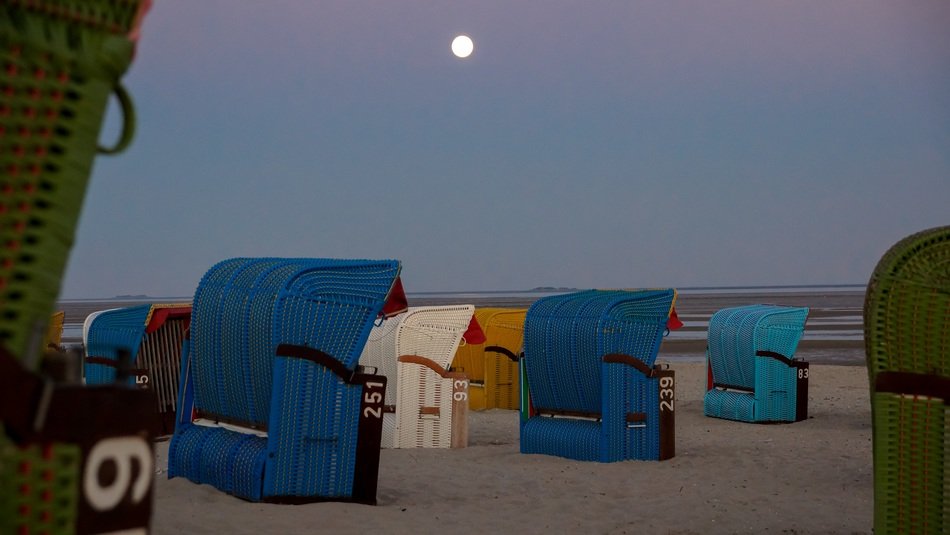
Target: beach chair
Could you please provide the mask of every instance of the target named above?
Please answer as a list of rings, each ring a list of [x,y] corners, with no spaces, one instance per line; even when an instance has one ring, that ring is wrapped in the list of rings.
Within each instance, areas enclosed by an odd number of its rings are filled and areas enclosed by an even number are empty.
[[[250,258],[236,258],[216,264],[204,275],[194,294],[190,335],[183,347],[177,425],[169,446],[168,477],[185,477],[247,500],[292,503],[333,500],[375,504],[382,416],[386,377],[363,373],[357,362],[375,320],[379,316],[400,272],[399,261]]]
[[[399,448],[428,447],[432,448],[465,447],[467,443],[467,406],[468,380],[464,374],[449,371],[449,365],[472,322],[474,309],[472,305],[414,307],[374,328],[360,358],[361,365],[375,368],[388,379],[386,399],[390,400],[384,417],[382,446]]]
[[[51,361],[61,357],[46,337],[76,229],[110,93],[115,93],[122,108],[122,133],[116,146],[99,152],[118,152],[130,142],[133,122],[131,102],[119,81],[131,62],[140,24],[149,4],[148,0],[0,0],[0,271],[0,533],[77,533],[131,532],[146,529],[151,512],[152,444],[138,424],[144,393],[113,385],[94,389],[59,383],[47,373]],[[98,478],[101,461],[108,457],[123,478]],[[143,453],[134,476],[122,471],[131,452]],[[120,456],[113,456],[116,444],[125,446]],[[135,487],[127,499],[124,482]]]
[[[872,411],[874,480],[874,533],[950,533],[950,377],[950,225],[923,231],[900,240],[884,254],[873,272],[867,288],[864,312],[865,339]]]
[[[614,290],[592,290],[541,298],[528,309],[524,326],[524,355],[521,361],[522,395],[520,433],[521,452],[554,455],[583,461],[664,460],[674,456],[674,371],[653,365],[666,330],[676,297],[675,289],[630,291]]]
[[[480,410],[496,408],[517,410],[519,406],[519,376],[518,371],[520,355],[522,348],[524,323],[527,309],[495,308],[476,308],[475,317],[485,334],[486,340],[483,344],[465,344],[460,346],[453,360],[452,369],[465,374],[469,379],[469,409]]]
[[[61,348],[64,325],[65,311],[58,311],[52,314],[44,339],[44,348],[51,350],[57,350]]]
[[[804,330],[804,326],[809,312],[808,308],[767,305],[752,305],[720,309],[709,320],[707,350],[707,391],[704,398],[704,413],[708,416],[748,422],[796,422],[807,418],[808,363],[793,356]]]
[[[83,375],[87,385],[108,384],[115,382],[120,355],[123,351],[128,355],[129,381],[136,386],[152,390],[156,397],[155,417],[152,421],[153,431],[156,436],[170,435],[174,430],[180,372],[181,352],[191,316],[191,303],[172,303],[168,304],[148,304],[96,312],[88,316],[83,329],[83,343],[86,350]]]
[[[5,0],[0,5],[0,117],[0,163],[3,179],[0,189],[0,313],[0,342],[15,356],[33,361],[32,369],[37,369],[44,336],[59,289],[97,147],[97,139],[110,94],[116,93],[123,110],[123,132],[117,146],[99,152],[119,152],[131,141],[134,121],[131,103],[119,80],[131,62],[138,27],[149,2],[133,0],[126,2],[99,0],[47,0],[23,1]]]

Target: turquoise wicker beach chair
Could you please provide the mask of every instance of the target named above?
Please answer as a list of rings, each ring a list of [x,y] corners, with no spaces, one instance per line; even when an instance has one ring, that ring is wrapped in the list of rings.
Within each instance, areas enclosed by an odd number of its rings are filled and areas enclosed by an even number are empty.
[[[174,430],[180,371],[181,351],[190,321],[191,303],[171,303],[167,304],[147,304],[103,311],[91,314],[87,319],[83,331],[83,342],[86,352],[84,363],[84,377],[87,385],[110,384],[116,382],[120,353],[124,351],[129,359],[129,380],[131,384],[152,390],[155,395],[156,406],[155,417],[152,422],[153,431],[156,436],[170,435]]]
[[[807,398],[808,362],[792,358],[802,335],[809,310],[805,308],[764,305],[750,305],[719,310],[710,319],[708,332],[707,363],[710,380],[704,400],[704,411],[707,416],[750,422],[794,422],[807,418]]]
[[[522,396],[520,436],[521,452],[546,454],[587,461],[611,462],[631,459],[664,460],[674,456],[674,372],[655,367],[654,362],[669,321],[676,296],[674,289],[633,291],[607,291],[593,290],[538,299],[527,312],[524,331],[524,355],[521,363]]]
[[[898,242],[882,257],[871,276],[867,290],[864,313],[865,338],[870,386],[873,429],[874,489],[874,533],[950,533],[950,377],[950,225],[917,233]]]
[[[335,500],[375,504],[376,486],[386,377],[362,373],[357,362],[371,330],[397,280],[401,265],[396,261],[305,259],[239,258],[218,263],[205,274],[194,295],[190,335],[182,350],[182,375],[177,426],[169,447],[169,477],[184,477],[251,501],[296,502]]]

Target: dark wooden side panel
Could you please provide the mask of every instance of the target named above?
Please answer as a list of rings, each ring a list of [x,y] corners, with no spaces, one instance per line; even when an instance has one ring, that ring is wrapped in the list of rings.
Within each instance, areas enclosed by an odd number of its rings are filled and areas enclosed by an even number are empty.
[[[356,374],[353,379],[354,383],[361,384],[362,388],[355,467],[353,484],[352,501],[372,505],[376,505],[376,499],[384,407],[384,400],[387,377],[380,375]]]
[[[796,395],[796,416],[795,421],[801,421],[808,418],[808,392],[809,370],[809,363],[805,361],[797,360],[793,364],[796,370],[797,378],[796,386],[797,390]]]
[[[675,457],[675,375],[673,369],[655,369],[656,379],[659,383],[658,393],[659,413],[659,461]]]

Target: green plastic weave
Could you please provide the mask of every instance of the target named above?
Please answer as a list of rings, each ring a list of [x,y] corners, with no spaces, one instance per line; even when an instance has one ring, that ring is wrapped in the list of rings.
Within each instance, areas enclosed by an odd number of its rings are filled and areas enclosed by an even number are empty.
[[[119,86],[119,79],[131,63],[137,26],[150,0],[0,0],[0,342],[13,354],[31,366],[39,354],[74,235],[109,96],[115,92],[126,115],[124,129],[117,146],[105,151],[114,152],[128,143],[132,132],[131,102]]]
[[[9,534],[29,533],[70,534],[74,532],[79,488],[79,474],[81,462],[80,446],[67,444],[35,445],[20,448],[9,440],[0,426],[0,484],[0,533]]]
[[[917,387],[929,381],[931,385],[950,380],[950,230],[950,226],[923,231],[901,240],[882,257],[869,282],[864,311],[866,348],[872,401],[875,501],[874,525],[876,533],[950,533],[950,475],[947,468],[950,463],[950,389],[940,386],[914,392]],[[883,374],[900,377],[900,391],[883,391]]]

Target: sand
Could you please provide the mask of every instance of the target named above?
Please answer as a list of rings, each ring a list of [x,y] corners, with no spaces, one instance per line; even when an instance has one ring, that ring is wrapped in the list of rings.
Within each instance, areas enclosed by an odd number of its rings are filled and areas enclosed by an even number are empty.
[[[676,457],[662,462],[629,461],[605,464],[518,453],[518,413],[506,409],[469,413],[470,442],[468,448],[451,450],[420,449],[382,450],[377,506],[336,503],[281,505],[251,503],[181,478],[167,480],[167,441],[158,443],[153,528],[154,534],[436,533],[641,533],[645,534],[754,533],[871,533],[873,509],[870,409],[866,369],[861,366],[811,365],[808,420],[791,424],[749,424],[705,417],[701,409],[706,374],[703,364],[667,358],[677,375]]]

